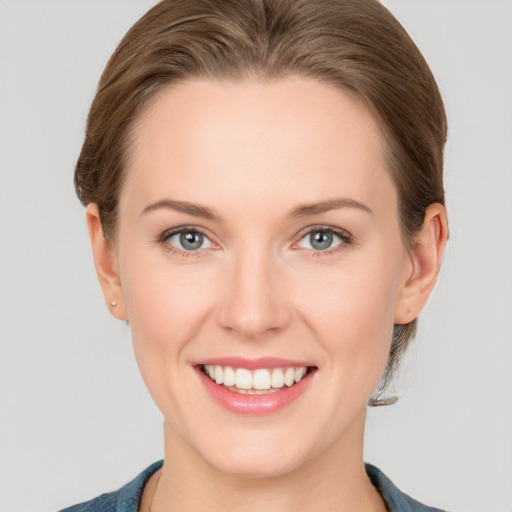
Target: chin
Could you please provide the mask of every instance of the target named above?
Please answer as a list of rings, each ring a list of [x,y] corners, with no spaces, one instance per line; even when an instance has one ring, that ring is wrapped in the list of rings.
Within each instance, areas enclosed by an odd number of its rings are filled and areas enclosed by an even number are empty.
[[[255,432],[249,435],[250,439],[239,437],[223,443],[219,442],[214,444],[218,449],[211,450],[211,445],[200,451],[200,455],[212,466],[222,473],[245,478],[274,478],[284,476],[293,472],[313,457],[314,446],[309,446],[305,439],[301,440],[301,436],[297,436],[292,442],[289,431],[284,436],[274,435],[262,432]]]
[[[214,464],[219,471],[233,476],[251,479],[260,479],[281,477],[290,474],[304,463],[300,456],[290,457],[283,456],[282,453],[276,452],[270,455],[265,451],[256,456],[252,453],[250,454],[241,449],[240,451],[222,459],[214,461]]]

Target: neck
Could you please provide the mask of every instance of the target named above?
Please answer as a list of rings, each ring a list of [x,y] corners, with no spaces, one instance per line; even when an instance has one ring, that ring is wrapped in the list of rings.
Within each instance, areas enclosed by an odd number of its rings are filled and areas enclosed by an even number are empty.
[[[165,424],[165,459],[151,508],[152,512],[162,512],[168,510],[186,510],[190,512],[216,511],[245,512],[298,512],[314,510],[319,512],[335,510],[339,512],[357,511],[385,512],[385,506],[366,474],[363,461],[364,412],[359,423],[328,449],[283,475],[264,477],[249,477],[221,471],[206,461],[181,437],[169,425]]]

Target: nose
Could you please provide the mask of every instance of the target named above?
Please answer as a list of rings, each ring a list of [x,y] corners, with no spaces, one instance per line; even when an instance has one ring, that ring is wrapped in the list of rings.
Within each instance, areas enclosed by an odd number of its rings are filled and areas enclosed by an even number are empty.
[[[239,251],[226,268],[222,286],[222,298],[219,305],[218,314],[219,323],[225,329],[235,333],[243,339],[261,339],[270,334],[281,331],[289,325],[291,317],[291,313],[282,272],[277,261],[272,260],[271,256],[265,251],[247,247]]]

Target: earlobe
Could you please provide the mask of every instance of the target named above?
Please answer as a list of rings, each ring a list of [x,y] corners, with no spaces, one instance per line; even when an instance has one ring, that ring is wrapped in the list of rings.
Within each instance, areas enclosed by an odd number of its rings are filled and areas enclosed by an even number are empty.
[[[429,206],[426,210],[422,229],[415,239],[409,252],[412,270],[405,280],[395,311],[395,324],[407,324],[416,319],[427,302],[436,283],[440,268],[442,256],[448,235],[446,213],[444,206],[438,203]]]
[[[98,205],[95,203],[90,203],[86,209],[86,217],[89,235],[92,248],[95,267],[107,306],[112,315],[121,320],[127,320],[126,310],[123,297],[123,293],[114,246],[111,242],[105,239],[103,232],[99,215]]]

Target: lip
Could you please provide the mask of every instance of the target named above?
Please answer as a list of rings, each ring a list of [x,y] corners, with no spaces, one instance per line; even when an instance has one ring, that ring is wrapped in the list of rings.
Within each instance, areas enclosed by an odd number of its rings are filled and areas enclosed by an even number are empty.
[[[215,402],[225,409],[233,413],[248,416],[263,416],[277,413],[302,396],[308,388],[316,371],[316,367],[305,375],[301,381],[289,387],[283,387],[278,391],[266,394],[253,394],[255,395],[237,393],[217,384],[204,374],[202,367],[203,362],[194,367],[202,384],[207,392]],[[301,363],[297,364],[288,360],[283,365],[283,360],[273,358],[257,360],[258,365],[242,365],[240,358],[222,358],[224,359],[212,359],[204,363],[249,368],[270,368],[282,366],[309,366]],[[263,361],[267,361],[267,365],[263,365]],[[272,362],[272,366],[268,365],[268,361]]]
[[[252,359],[237,357],[225,357],[221,358],[211,358],[199,361],[194,364],[199,366],[210,365],[229,366],[235,368],[244,368],[251,369],[266,368],[289,367],[298,367],[305,366],[310,367],[314,366],[310,363],[303,361],[271,357],[267,357]]]

